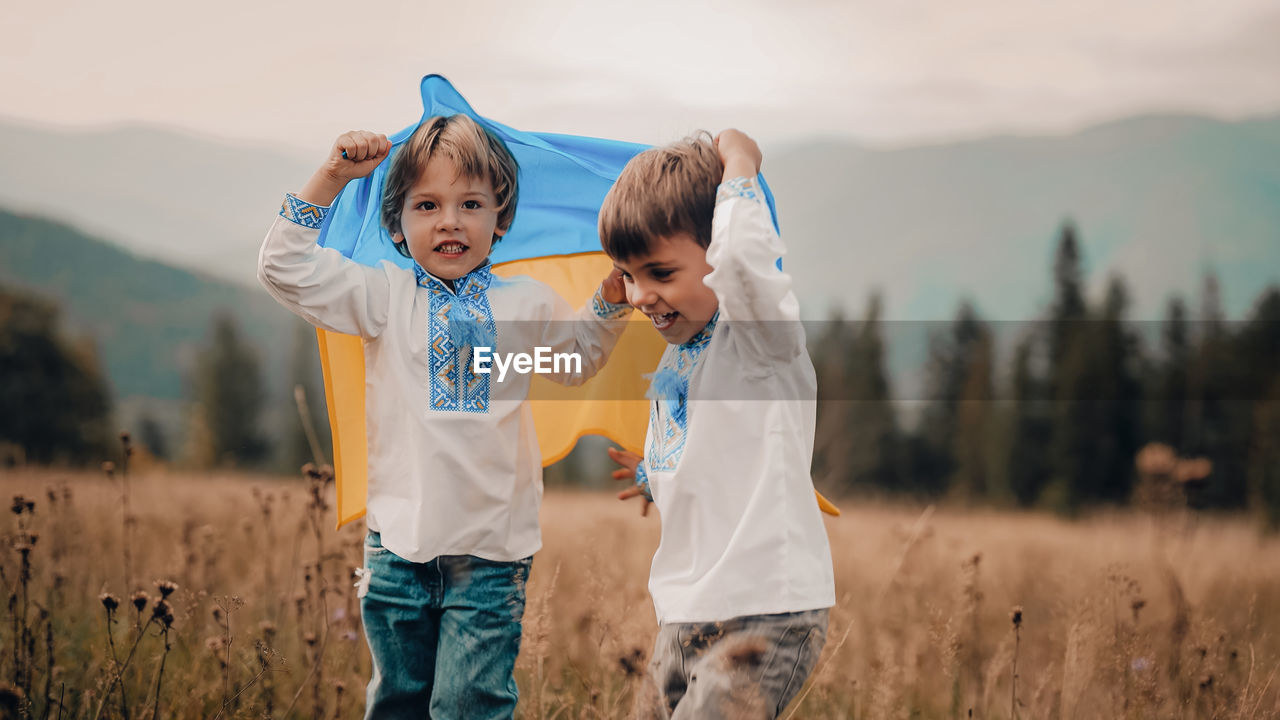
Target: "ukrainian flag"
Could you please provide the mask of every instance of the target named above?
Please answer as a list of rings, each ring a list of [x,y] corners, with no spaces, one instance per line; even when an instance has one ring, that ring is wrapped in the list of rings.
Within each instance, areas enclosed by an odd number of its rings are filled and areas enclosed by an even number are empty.
[[[437,115],[467,114],[504,141],[520,166],[518,207],[513,225],[490,255],[496,274],[529,275],[549,285],[576,308],[588,301],[613,263],[601,251],[596,219],[603,199],[628,160],[649,147],[632,143],[557,134],[522,132],[480,116],[443,76],[428,74],[420,83],[423,111],[421,121],[391,136],[393,155],[422,122]],[[531,407],[545,467],[567,455],[582,435],[600,434],[640,454],[648,419],[644,374],[654,371],[666,343],[638,319],[625,332],[603,370],[579,388],[562,387],[542,378],[533,378]],[[359,337],[317,330],[333,441],[339,527],[365,513],[367,478],[363,348]],[[351,259],[371,266],[385,260],[410,269],[413,261],[399,254],[380,220],[381,199],[390,163],[385,161],[368,176],[349,183],[337,199],[321,230],[319,245],[337,249]],[[762,180],[769,206],[777,225],[773,196]]]

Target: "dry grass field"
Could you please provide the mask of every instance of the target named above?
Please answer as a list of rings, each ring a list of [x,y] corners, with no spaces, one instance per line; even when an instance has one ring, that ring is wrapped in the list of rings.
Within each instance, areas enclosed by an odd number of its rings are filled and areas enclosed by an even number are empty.
[[[1039,515],[911,507],[868,507],[846,500],[843,517],[827,520],[836,566],[838,600],[820,668],[788,718],[1280,718],[1280,539],[1261,537],[1245,520],[1116,514],[1070,522]],[[350,572],[360,563],[361,522],[337,532],[317,481],[225,475],[180,475],[157,470],[120,474],[0,470],[0,492],[24,498],[6,513],[0,571],[8,604],[0,630],[0,717],[18,717],[28,707],[37,718],[359,718],[369,666]],[[551,492],[543,506],[544,548],[535,558],[518,672],[521,718],[624,718],[656,626],[646,587],[648,563],[659,536],[658,520],[603,493]],[[103,595],[113,596],[119,607],[108,613]]]

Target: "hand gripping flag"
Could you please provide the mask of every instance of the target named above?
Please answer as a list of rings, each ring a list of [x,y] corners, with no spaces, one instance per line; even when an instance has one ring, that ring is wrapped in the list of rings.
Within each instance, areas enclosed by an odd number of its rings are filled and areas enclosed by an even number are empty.
[[[627,162],[648,146],[617,141],[556,134],[523,132],[479,116],[444,77],[428,74],[420,83],[423,111],[420,121],[391,136],[393,155],[423,121],[435,116],[466,114],[504,141],[520,166],[519,199],[515,223],[490,254],[495,273],[506,276],[527,275],[546,283],[575,307],[587,302],[612,266],[599,245],[597,217],[603,199]],[[602,371],[578,388],[563,387],[535,375],[530,401],[544,466],[565,457],[583,434],[601,434],[634,452],[640,452],[647,425],[646,375],[657,365],[665,344],[657,334],[629,326]],[[363,347],[358,337],[317,330],[333,444],[339,527],[365,513],[367,477]],[[390,162],[383,162],[369,176],[350,182],[336,200],[321,230],[319,243],[371,267],[385,260],[410,269],[413,261],[398,254],[381,222],[381,199]],[[777,226],[775,202],[766,184],[760,182]],[[824,512],[839,513],[819,495]]]

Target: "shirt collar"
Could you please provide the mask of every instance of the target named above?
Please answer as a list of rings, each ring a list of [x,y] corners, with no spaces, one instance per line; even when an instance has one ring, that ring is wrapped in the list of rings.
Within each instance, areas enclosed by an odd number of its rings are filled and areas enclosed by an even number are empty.
[[[682,349],[700,349],[710,342],[713,333],[718,320],[719,312],[717,311],[702,329],[687,341],[679,346]]]
[[[413,268],[418,284],[435,292],[440,292],[466,298],[471,298],[482,294],[489,288],[493,277],[490,263],[486,263],[467,274],[453,281],[454,290],[450,290],[448,283],[427,272],[420,264],[415,263]]]

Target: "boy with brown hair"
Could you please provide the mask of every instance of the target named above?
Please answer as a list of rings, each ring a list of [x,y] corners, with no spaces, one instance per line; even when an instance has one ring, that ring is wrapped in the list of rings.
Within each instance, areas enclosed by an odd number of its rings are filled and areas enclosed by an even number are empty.
[[[382,221],[398,250],[415,261],[411,271],[385,261],[376,267],[362,265],[316,244],[325,214],[347,182],[368,175],[392,152],[386,136],[357,131],[340,135],[323,164],[296,195],[289,195],[265,240],[259,258],[259,280],[279,302],[317,327],[362,337],[364,346],[368,456],[367,538],[360,592],[362,618],[374,663],[365,706],[367,718],[512,718],[518,698],[513,669],[519,647],[530,558],[541,546],[538,515],[542,493],[540,453],[528,404],[529,374],[485,374],[474,360],[482,347],[510,351],[539,347],[580,357],[580,368],[546,373],[557,382],[580,385],[603,365],[631,314],[618,278],[607,276],[591,303],[575,314],[551,288],[528,277],[501,278],[490,271],[489,253],[514,222],[518,195],[518,167],[503,142],[466,115],[428,118],[391,160],[382,207]]]
[[[653,560],[649,585],[660,625],[645,687],[638,698],[638,715],[648,718],[774,718],[788,705],[815,666],[825,640],[829,609],[835,602],[830,551],[810,475],[816,408],[816,381],[789,276],[777,269],[776,260],[785,253],[757,180],[762,155],[756,143],[738,130],[726,130],[713,140],[706,134],[642,153],[630,162],[605,200],[599,218],[603,247],[622,274],[628,302],[647,316],[669,344],[653,377],[651,410],[644,457],[611,448],[611,457],[624,467],[614,477],[635,479],[637,487],[623,496],[643,494],[660,509],[663,536]]]

